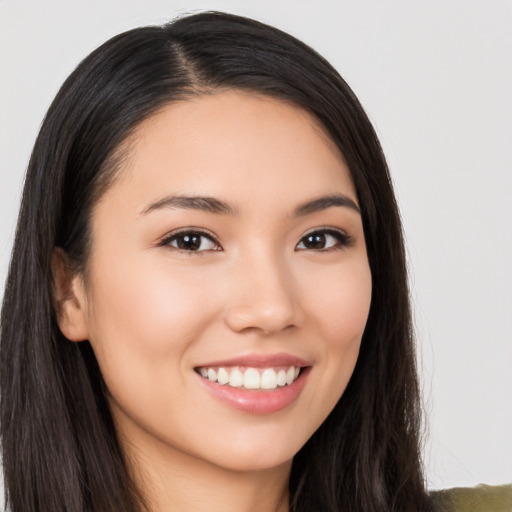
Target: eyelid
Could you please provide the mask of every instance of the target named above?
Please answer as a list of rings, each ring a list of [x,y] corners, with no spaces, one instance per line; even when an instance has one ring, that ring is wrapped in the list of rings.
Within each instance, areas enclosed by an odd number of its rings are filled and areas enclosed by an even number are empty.
[[[319,252],[327,252],[331,250],[341,250],[350,246],[354,243],[354,238],[350,235],[343,229],[337,228],[330,226],[319,226],[311,229],[305,232],[301,237],[297,245],[295,250],[309,250]],[[329,248],[323,249],[297,249],[297,247],[302,241],[306,237],[318,233],[334,236],[338,241],[340,245]]]
[[[222,250],[222,247],[217,237],[211,232],[203,228],[193,227],[195,226],[190,226],[176,229],[166,234],[158,241],[156,245],[164,247],[164,246],[173,247],[168,243],[173,239],[181,234],[187,234],[191,233],[200,235],[206,237],[214,243],[219,246],[220,250]],[[184,251],[187,252],[195,252],[199,253],[205,251]],[[177,250],[181,249],[175,248]]]
[[[324,233],[339,234],[344,236],[345,237],[349,237],[348,233],[344,230],[340,228],[336,228],[332,226],[320,226],[318,227],[312,228],[305,232],[301,237],[301,239],[309,235],[320,232]]]

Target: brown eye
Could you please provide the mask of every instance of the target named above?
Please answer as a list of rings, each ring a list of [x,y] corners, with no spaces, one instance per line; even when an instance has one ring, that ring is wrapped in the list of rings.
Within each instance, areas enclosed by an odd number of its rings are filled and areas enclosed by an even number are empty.
[[[209,236],[201,232],[188,231],[175,234],[165,239],[161,244],[163,246],[169,246],[179,250],[191,252],[199,252],[213,250],[219,250],[220,248],[218,244]]]
[[[333,230],[319,230],[307,234],[301,238],[300,242],[296,245],[296,250],[314,250],[318,251],[341,248],[346,247],[350,242],[350,237],[341,231]]]
[[[327,240],[327,235],[320,233],[314,233],[303,238],[302,241],[303,244],[306,249],[325,249]]]

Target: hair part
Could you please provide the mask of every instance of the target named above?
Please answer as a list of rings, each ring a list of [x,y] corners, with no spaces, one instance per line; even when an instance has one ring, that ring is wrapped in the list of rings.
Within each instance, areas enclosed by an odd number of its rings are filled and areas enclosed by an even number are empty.
[[[181,18],[167,25],[135,29],[116,36],[89,55],[64,83],[45,117],[29,163],[2,310],[0,362],[1,407],[0,412],[7,508],[14,512],[142,511],[148,509],[132,478],[118,439],[107,401],[105,385],[89,342],[72,343],[59,331],[53,302],[51,262],[55,247],[62,248],[76,271],[83,271],[89,254],[91,214],[94,206],[113,183],[129,155],[129,140],[139,124],[165,105],[219,90],[237,90],[269,96],[298,106],[315,116],[343,155],[350,169],[360,202],[373,287],[372,302],[356,368],[344,394],[328,418],[295,457],[290,482],[291,509],[295,512],[354,510],[376,511],[430,509],[423,481],[419,447],[420,409],[401,223],[386,163],[374,130],[353,92],[329,63],[308,46],[282,31],[246,18],[220,13],[204,13]]]

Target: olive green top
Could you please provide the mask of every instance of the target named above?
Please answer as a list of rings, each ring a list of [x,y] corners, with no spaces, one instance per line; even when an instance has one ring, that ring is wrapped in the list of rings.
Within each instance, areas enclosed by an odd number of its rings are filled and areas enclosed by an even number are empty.
[[[436,512],[512,512],[512,484],[499,486],[480,485],[474,488],[456,488],[439,491],[435,491],[431,493],[432,502]]]

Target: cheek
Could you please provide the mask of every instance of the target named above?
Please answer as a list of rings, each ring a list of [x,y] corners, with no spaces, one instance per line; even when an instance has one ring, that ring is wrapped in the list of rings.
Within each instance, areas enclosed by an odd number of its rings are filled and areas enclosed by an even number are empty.
[[[363,259],[363,263],[355,262],[335,270],[331,273],[327,273],[322,277],[317,276],[315,286],[317,292],[310,301],[315,310],[315,316],[326,343],[332,350],[349,348],[355,344],[358,346],[365,327],[371,301],[372,286],[371,275],[368,265]]]
[[[318,396],[323,397],[321,405],[325,412],[324,417],[330,412],[343,393],[353,372],[358,356],[362,337],[368,316],[371,299],[372,288],[370,271],[367,264],[354,264],[341,268],[329,276],[325,276],[321,282],[317,281],[317,285],[322,284],[322,292],[310,297],[310,302],[315,312],[314,317],[317,322],[315,326],[320,338],[318,351],[319,357],[324,363],[320,372],[311,376],[323,390]]]
[[[109,272],[101,272],[101,279],[96,279],[94,287],[91,291],[90,340],[106,381],[111,391],[116,381],[132,382],[136,375],[139,383],[152,381],[148,377],[160,376],[167,381],[171,372],[175,377],[184,361],[182,356],[215,315],[216,301],[215,295],[211,293],[203,294],[201,286],[204,281],[199,273],[192,275],[179,268],[174,268],[164,263],[151,264],[143,259],[139,261],[120,260],[109,266],[105,261],[98,261],[98,268],[109,268]]]

